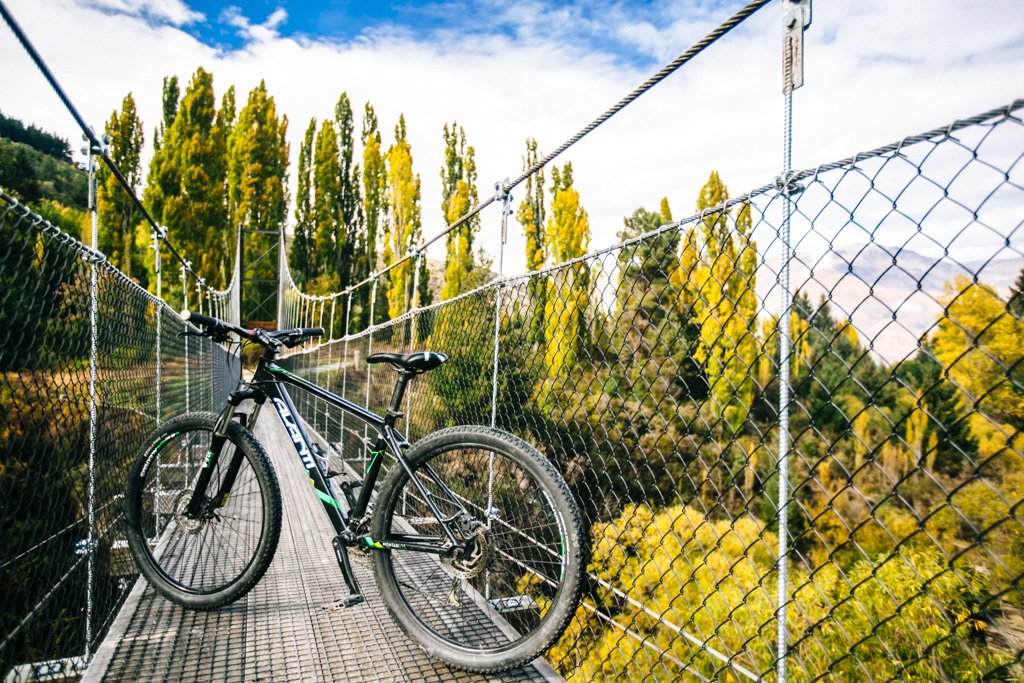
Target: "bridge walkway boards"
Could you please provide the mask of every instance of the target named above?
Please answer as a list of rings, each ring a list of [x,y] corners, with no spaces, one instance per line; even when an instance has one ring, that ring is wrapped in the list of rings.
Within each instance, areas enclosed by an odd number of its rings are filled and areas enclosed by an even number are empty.
[[[245,598],[214,612],[187,611],[158,596],[142,579],[135,586],[82,681],[408,681],[445,682],[550,680],[550,676],[531,666],[496,676],[483,676],[454,670],[431,658],[405,636],[392,621],[379,596],[368,558],[353,552],[354,569],[366,597],[365,603],[349,609],[326,610],[322,607],[347,593],[331,547],[334,531],[296,458],[285,429],[270,411],[264,411],[255,429],[273,462],[281,484],[284,507],[281,540],[274,559],[264,578]]]

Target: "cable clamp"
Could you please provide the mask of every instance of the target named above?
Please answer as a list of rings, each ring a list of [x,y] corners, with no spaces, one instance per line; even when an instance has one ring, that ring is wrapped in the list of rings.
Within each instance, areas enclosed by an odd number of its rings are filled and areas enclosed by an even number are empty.
[[[803,38],[804,32],[811,24],[811,0],[785,0],[783,11],[783,26],[784,34],[783,57],[783,75],[784,79],[783,94],[787,94],[802,86],[804,81],[803,64]]]
[[[80,539],[75,544],[75,555],[80,556],[84,556],[95,552],[99,546],[99,541],[96,539]]]
[[[788,197],[798,195],[806,189],[804,185],[796,181],[797,172],[792,172],[786,179],[779,175],[774,182],[776,190]]]

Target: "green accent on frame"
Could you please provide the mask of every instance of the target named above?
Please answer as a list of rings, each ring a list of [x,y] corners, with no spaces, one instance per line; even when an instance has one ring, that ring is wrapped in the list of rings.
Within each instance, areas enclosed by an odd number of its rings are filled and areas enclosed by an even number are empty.
[[[368,547],[379,549],[383,549],[385,547],[378,542],[374,541],[371,536],[364,536],[362,539]]]
[[[323,502],[331,505],[338,509],[338,503],[330,495],[326,494],[318,489],[315,489],[316,493],[318,497]]]
[[[295,379],[302,379],[294,374],[278,366],[269,366],[269,368],[272,372],[276,372],[291,377]]]

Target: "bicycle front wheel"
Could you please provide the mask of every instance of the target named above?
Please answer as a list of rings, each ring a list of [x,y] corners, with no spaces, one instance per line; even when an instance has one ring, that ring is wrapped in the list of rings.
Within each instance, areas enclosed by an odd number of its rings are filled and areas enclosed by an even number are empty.
[[[200,510],[189,511],[200,472],[212,453],[213,430],[218,416],[211,413],[190,413],[170,420],[147,439],[129,475],[126,496],[127,543],[140,570],[153,587],[172,602],[194,609],[211,610],[241,598],[258,582],[270,564],[279,539],[281,523],[281,503],[278,482],[264,451],[249,431],[236,422],[231,423],[208,485],[200,494]],[[228,494],[218,496],[224,481],[233,479]]]
[[[375,573],[383,600],[400,627],[428,653],[460,669],[488,673],[506,671],[533,660],[559,638],[578,605],[586,545],[581,517],[564,481],[552,464],[520,438],[488,427],[458,427],[433,433],[414,445],[407,455],[413,475],[427,493],[426,497],[404,469],[396,465],[382,485],[372,521],[370,543],[379,542],[387,548],[374,553]],[[430,499],[460,539],[468,539],[468,551],[455,558],[401,548],[412,541],[442,545],[450,542],[426,500]]]

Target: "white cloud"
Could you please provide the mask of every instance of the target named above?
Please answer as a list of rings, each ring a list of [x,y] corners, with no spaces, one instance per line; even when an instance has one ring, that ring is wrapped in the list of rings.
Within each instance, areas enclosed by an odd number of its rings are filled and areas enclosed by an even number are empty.
[[[134,16],[157,22],[165,22],[175,26],[183,26],[204,20],[205,16],[200,12],[192,10],[186,3],[179,0],[81,0],[81,4],[85,7],[91,7],[108,12]]]
[[[651,16],[627,25],[628,7],[611,7],[605,27],[594,21],[580,28],[589,39],[574,44],[572,30],[544,31],[549,22],[583,20],[570,9],[540,3],[500,5],[496,10],[514,29],[498,37],[457,27],[420,42],[398,27],[370,32],[347,44],[280,36],[284,10],[255,25],[239,13],[225,17],[248,38],[243,49],[219,52],[173,26],[152,24],[141,11],[110,13],[109,5],[169,7],[180,3],[104,0],[107,12],[69,0],[8,0],[9,6],[90,122],[99,128],[128,91],[134,92],[149,138],[160,116],[161,77],[176,73],[184,85],[199,65],[214,73],[218,96],[233,83],[241,105],[247,91],[264,78],[280,112],[288,114],[293,158],[310,117],[331,117],[339,94],[346,90],[358,113],[368,99],[375,106],[387,139],[401,112],[406,116],[417,170],[423,181],[424,233],[441,229],[438,170],[442,162],[441,127],[457,118],[477,152],[481,197],[489,196],[493,182],[519,174],[524,139],[535,136],[544,152],[556,147],[649,76],[601,48],[600,31],[606,31],[609,44],[628,39],[641,51],[669,60],[705,34],[715,22],[725,19],[737,7],[673,15],[671,6],[657,15],[672,23],[657,25]],[[1024,80],[1024,31],[1016,1],[988,2],[983,13],[956,0],[933,0],[924,12],[917,4],[864,0],[839,0],[815,5],[814,23],[807,34],[806,86],[794,95],[794,166],[808,168],[1010,102]],[[781,167],[781,21],[777,4],[769,6],[577,145],[555,163],[573,162],[578,189],[590,214],[595,248],[614,242],[624,217],[640,205],[652,208],[667,195],[678,218],[689,213],[710,170],[718,169],[735,195],[772,181]],[[78,140],[73,123],[8,31],[0,31],[0,110]],[[511,229],[505,260],[508,272],[523,268],[523,237]],[[492,254],[497,251],[498,211],[484,212],[481,242]]]
[[[220,16],[221,21],[237,28],[239,36],[250,42],[263,42],[279,38],[278,28],[288,19],[287,11],[279,7],[261,24],[253,24],[248,18],[243,15],[238,7],[232,6],[225,9]]]

